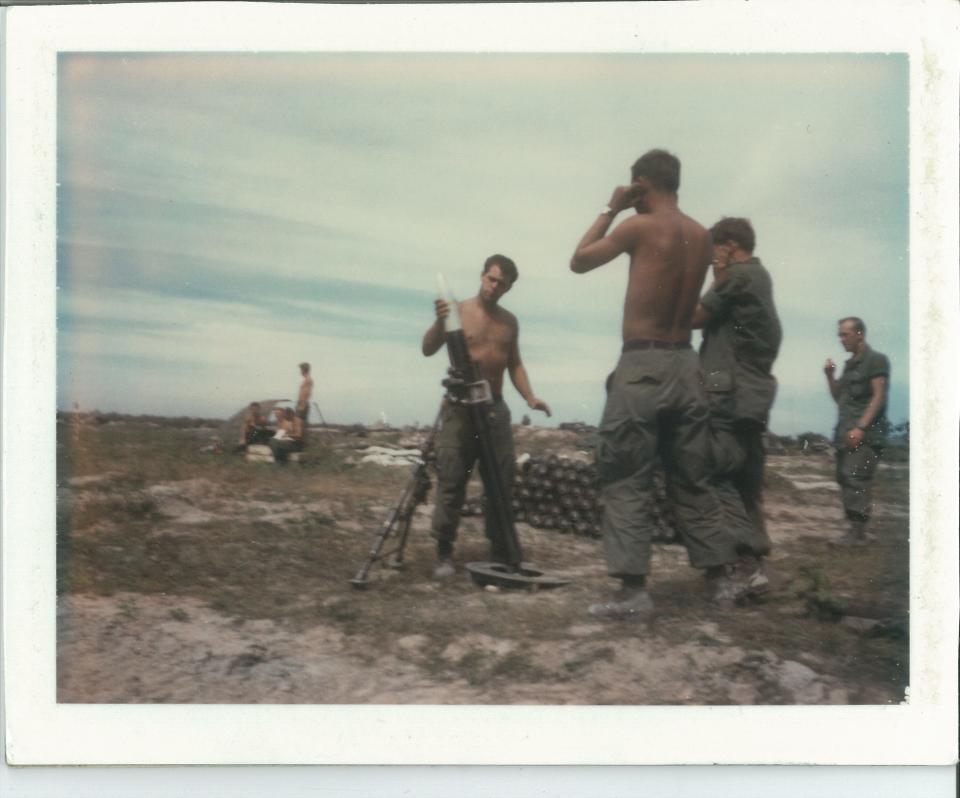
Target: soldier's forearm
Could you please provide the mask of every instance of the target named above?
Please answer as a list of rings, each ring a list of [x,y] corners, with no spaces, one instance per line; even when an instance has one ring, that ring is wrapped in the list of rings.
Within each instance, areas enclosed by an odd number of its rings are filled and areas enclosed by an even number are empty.
[[[875,421],[882,403],[882,396],[878,396],[874,395],[864,412],[858,420],[858,427],[865,428],[869,427]]]
[[[422,345],[422,353],[426,356],[431,356],[437,352],[441,348],[444,343],[444,329],[440,322],[436,321],[426,332],[423,338]]]
[[[577,273],[582,273],[590,270],[600,264],[585,258],[585,249],[603,238],[608,230],[614,218],[614,213],[602,212],[583,236],[577,246],[570,263],[571,270]]]
[[[524,366],[520,365],[508,370],[511,381],[514,386],[526,402],[530,402],[535,396],[532,390],[528,376]]]
[[[611,212],[600,212],[596,219],[583,236],[577,246],[575,251],[578,252],[585,247],[602,238],[611,225],[615,215]]]
[[[870,401],[861,417],[858,421],[858,426],[865,428],[873,424],[879,414],[886,397],[886,377],[873,377],[870,382],[872,392]]]

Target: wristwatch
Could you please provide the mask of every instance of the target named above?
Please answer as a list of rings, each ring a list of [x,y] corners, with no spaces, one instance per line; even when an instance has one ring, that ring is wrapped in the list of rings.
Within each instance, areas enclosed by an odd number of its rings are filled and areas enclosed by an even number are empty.
[[[607,204],[599,213],[599,215],[606,215],[612,218],[616,215],[612,208]]]

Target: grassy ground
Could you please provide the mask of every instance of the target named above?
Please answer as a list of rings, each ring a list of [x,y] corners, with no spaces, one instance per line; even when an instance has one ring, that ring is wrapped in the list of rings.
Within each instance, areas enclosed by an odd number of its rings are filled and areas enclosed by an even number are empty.
[[[774,548],[775,590],[763,602],[722,611],[704,601],[700,575],[688,567],[682,548],[656,546],[652,587],[660,613],[651,628],[589,621],[584,609],[613,586],[604,573],[602,543],[519,525],[524,548],[541,569],[571,578],[569,586],[536,594],[479,590],[465,575],[439,587],[429,579],[433,559],[426,507],[419,511],[407,550],[408,568],[399,572],[375,566],[366,592],[349,585],[410,471],[359,463],[358,445],[399,441],[396,431],[362,439],[344,432],[330,433],[311,447],[307,464],[283,467],[245,462],[241,456],[203,451],[216,431],[129,423],[61,428],[58,462],[58,592],[65,607],[70,599],[106,601],[116,624],[146,640],[158,618],[178,624],[170,634],[180,634],[208,610],[238,629],[267,628],[294,639],[321,628],[335,635],[343,667],[369,668],[383,675],[395,664],[397,701],[459,702],[636,703],[805,703],[775,678],[783,663],[806,663],[828,687],[806,694],[811,702],[887,703],[901,701],[908,681],[908,598],[907,469],[882,469],[876,487],[879,544],[865,549],[833,550],[825,542],[841,532],[838,494],[827,486],[797,490],[798,481],[831,481],[827,456],[771,457],[767,507]],[[61,700],[104,700],[83,690],[84,674],[97,667],[94,622],[77,611],[61,620]],[[517,450],[540,454],[576,445],[573,433],[521,434]],[[457,554],[461,562],[487,558],[478,518],[464,520]],[[221,679],[260,668],[271,659],[253,636],[255,648],[233,657]],[[139,694],[110,700],[211,700],[196,670],[196,694]],[[270,685],[236,687],[246,701],[270,700]],[[405,697],[404,680],[420,686]],[[627,689],[614,683],[632,673]],[[190,670],[183,660],[168,667]]]

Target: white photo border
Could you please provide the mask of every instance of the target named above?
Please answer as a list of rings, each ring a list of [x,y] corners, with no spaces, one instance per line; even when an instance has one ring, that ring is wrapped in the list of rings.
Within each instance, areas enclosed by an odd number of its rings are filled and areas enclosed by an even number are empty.
[[[6,17],[3,341],[3,634],[6,752],[10,764],[608,764],[952,764],[956,759],[957,697],[957,572],[958,352],[957,197],[958,61],[953,39],[959,14],[949,1],[912,3],[815,1],[802,4],[764,2],[403,5],[344,5],[191,3],[12,8]],[[907,52],[910,64],[911,280],[911,651],[909,700],[900,706],[724,707],[109,705],[57,704],[55,686],[55,411],[56,67],[58,52],[156,51],[577,52],[717,52],[722,29],[722,52]]]

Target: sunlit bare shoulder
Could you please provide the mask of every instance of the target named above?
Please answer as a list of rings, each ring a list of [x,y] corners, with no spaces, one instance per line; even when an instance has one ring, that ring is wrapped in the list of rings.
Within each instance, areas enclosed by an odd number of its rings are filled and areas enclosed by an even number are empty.
[[[511,312],[502,307],[498,307],[499,315],[498,321],[510,327],[515,330],[518,326],[518,321],[515,315]]]

